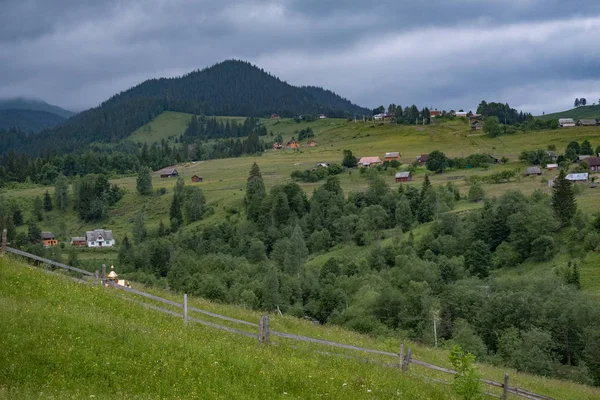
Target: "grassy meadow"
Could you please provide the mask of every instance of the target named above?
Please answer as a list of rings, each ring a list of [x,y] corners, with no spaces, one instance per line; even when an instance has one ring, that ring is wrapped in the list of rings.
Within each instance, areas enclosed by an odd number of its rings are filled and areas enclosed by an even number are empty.
[[[347,358],[318,354],[314,350],[341,352],[324,346],[278,340],[278,346],[263,346],[255,340],[195,324],[183,325],[181,319],[154,311],[125,300],[138,297],[128,293],[74,282],[58,274],[48,274],[11,257],[0,258],[0,323],[3,327],[4,350],[0,354],[0,379],[0,398],[34,399],[93,398],[97,399],[230,398],[256,399],[277,398],[350,398],[455,399],[450,387],[400,373],[397,369]],[[398,351],[399,339],[375,339],[332,326],[319,326],[296,318],[271,315],[271,329],[393,352]],[[480,365],[483,376],[500,381],[506,371],[510,374],[510,384],[561,399],[594,399],[600,397],[599,389],[488,366]],[[191,298],[189,305],[239,319],[256,322],[260,314],[243,308]],[[405,341],[417,359],[449,367],[447,350],[427,348]],[[440,375],[412,365],[411,371],[449,381],[449,375]],[[202,316],[199,318],[243,329],[247,327]],[[152,289],[158,295],[180,301],[178,296]],[[354,352],[349,354],[360,357],[365,355]]]
[[[572,118],[576,120],[581,119],[600,119],[600,105],[589,105],[585,106],[577,107],[573,109],[554,113],[546,114],[536,117],[540,119],[545,120],[564,118]]]

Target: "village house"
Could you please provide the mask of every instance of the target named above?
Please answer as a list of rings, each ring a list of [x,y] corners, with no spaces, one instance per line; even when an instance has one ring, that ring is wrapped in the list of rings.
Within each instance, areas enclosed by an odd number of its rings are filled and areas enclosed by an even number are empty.
[[[566,175],[566,179],[574,183],[585,183],[588,181],[589,175],[588,173],[573,173]]]
[[[441,116],[441,111],[437,110],[431,110],[430,113],[430,117],[433,118]]]
[[[87,242],[85,237],[72,237],[71,241],[71,245],[75,247],[85,247],[87,246]]]
[[[308,147],[313,147],[317,146],[317,142],[314,140],[312,139],[308,141],[307,144]]]
[[[112,247],[115,243],[112,232],[111,230],[95,229],[96,230],[86,232],[86,238],[87,247]]]
[[[594,119],[580,119],[578,123],[579,126],[597,126],[597,121]]]
[[[575,121],[571,118],[560,118],[558,121],[560,127],[574,127],[575,125]]]
[[[546,169],[549,170],[554,170],[558,169],[558,164],[554,163],[552,164],[547,164]]]
[[[280,117],[280,115],[275,113],[273,114],[271,114],[270,119],[279,119]]]
[[[456,117],[466,117],[464,118],[468,117],[468,113],[469,112],[459,111],[455,113]]]
[[[586,159],[587,162],[590,168],[590,171],[595,172],[596,172],[600,171],[600,157],[594,156],[595,157],[590,157]]]
[[[395,175],[395,182],[407,182],[412,181],[412,176],[411,172],[407,171],[405,172],[397,172]]]
[[[284,148],[282,147],[284,147],[282,143],[277,142],[273,144],[273,150],[279,150]]]
[[[482,124],[478,122],[474,122],[472,125],[472,130],[478,131],[476,130],[482,130],[483,128],[483,124]]]
[[[427,162],[429,157],[429,154],[422,154],[416,158],[416,161],[421,164],[423,164]]]
[[[585,160],[589,159],[592,156],[588,155],[579,155],[576,161],[578,163]]]
[[[195,183],[203,182],[203,178],[197,175],[193,175],[191,178],[191,181]]]
[[[160,176],[161,178],[178,177],[179,175],[177,171],[174,167],[167,167],[169,168],[165,168],[160,171]]]
[[[293,149],[300,148],[301,146],[301,144],[297,141],[293,139],[289,141],[288,141],[286,145],[287,148],[291,148]]]
[[[319,117],[319,119],[324,119],[327,117],[323,114],[320,114]]]
[[[358,166],[367,167],[381,165],[382,163],[381,159],[378,157],[362,157],[358,162]]]
[[[52,232],[41,232],[41,237],[43,246],[46,247],[55,246],[59,243],[58,242]]]
[[[532,166],[534,167],[529,167],[526,169],[525,176],[538,175],[542,175],[542,171],[540,167],[536,166]]]
[[[386,152],[385,155],[384,160],[386,161],[399,160],[400,158],[400,153],[398,152]]]

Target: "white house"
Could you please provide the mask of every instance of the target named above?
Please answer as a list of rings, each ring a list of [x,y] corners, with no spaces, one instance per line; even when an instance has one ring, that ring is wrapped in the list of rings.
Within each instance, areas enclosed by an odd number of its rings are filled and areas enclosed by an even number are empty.
[[[455,113],[456,117],[468,117],[468,113],[469,112],[459,111]]]
[[[87,247],[112,247],[115,243],[112,232],[111,230],[95,229],[96,230],[86,232],[86,237]]]

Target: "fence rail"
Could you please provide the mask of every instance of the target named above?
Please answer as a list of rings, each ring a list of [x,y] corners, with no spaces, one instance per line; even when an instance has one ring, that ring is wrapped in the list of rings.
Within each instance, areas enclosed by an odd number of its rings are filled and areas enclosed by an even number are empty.
[[[270,343],[270,336],[279,337],[299,341],[313,343],[361,352],[393,357],[398,361],[394,363],[381,363],[384,365],[399,368],[402,372],[443,384],[451,384],[449,382],[422,375],[409,371],[410,364],[446,374],[457,375],[457,371],[425,362],[414,358],[409,347],[404,355],[404,345],[401,343],[399,353],[372,349],[294,334],[269,330],[269,315],[262,315],[258,324],[247,321],[229,317],[193,307],[188,307],[186,294],[184,298],[184,304],[134,289],[119,285],[110,281],[106,281],[103,273],[102,281],[108,287],[131,293],[175,307],[183,309],[183,313],[178,312],[130,298],[123,298],[147,308],[181,318],[186,322],[189,321],[213,328],[257,339],[262,343]],[[550,397],[507,385],[509,377],[507,373],[503,383],[483,378],[482,383],[501,389],[503,392],[502,396],[488,392],[484,394],[506,400],[509,394],[532,400],[554,400]],[[97,276],[91,272],[76,268],[15,249],[6,247],[6,251],[29,259],[88,276]],[[189,311],[195,312],[230,322],[258,328],[258,333],[253,333],[193,317],[188,316]],[[316,350],[316,353],[360,359],[353,356]],[[361,361],[376,362],[376,360],[360,358]]]

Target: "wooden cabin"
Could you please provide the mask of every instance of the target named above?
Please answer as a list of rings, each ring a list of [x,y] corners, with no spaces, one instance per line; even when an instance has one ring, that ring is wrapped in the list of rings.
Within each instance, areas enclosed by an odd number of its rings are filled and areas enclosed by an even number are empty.
[[[191,181],[195,183],[198,183],[203,182],[203,178],[197,175],[193,175],[191,178]]]
[[[43,232],[42,231],[41,236],[42,243],[44,247],[57,246],[58,242],[52,232]]]

